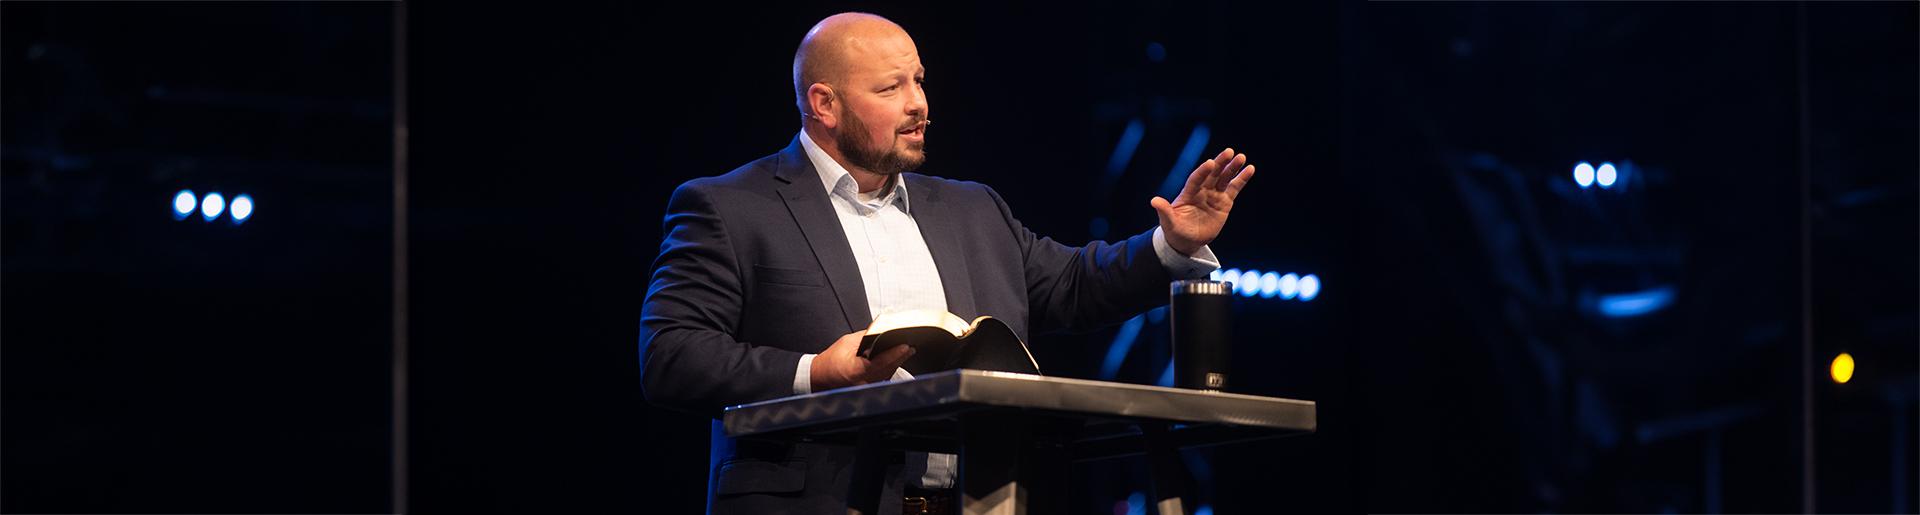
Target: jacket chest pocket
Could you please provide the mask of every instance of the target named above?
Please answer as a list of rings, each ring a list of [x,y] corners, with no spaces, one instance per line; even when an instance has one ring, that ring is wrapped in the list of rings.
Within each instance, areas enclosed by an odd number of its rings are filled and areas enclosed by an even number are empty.
[[[774,284],[791,286],[814,287],[826,287],[824,276],[819,269],[799,269],[781,268],[755,264],[752,268],[754,276],[753,281],[758,284]]]

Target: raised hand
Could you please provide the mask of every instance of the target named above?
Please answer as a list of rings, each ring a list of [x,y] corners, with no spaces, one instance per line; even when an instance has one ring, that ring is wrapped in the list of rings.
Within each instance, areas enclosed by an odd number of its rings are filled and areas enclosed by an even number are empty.
[[[1157,212],[1162,232],[1169,246],[1184,255],[1190,255],[1215,239],[1223,228],[1237,196],[1254,174],[1256,168],[1249,163],[1245,154],[1236,154],[1233,149],[1227,148],[1214,158],[1201,163],[1189,176],[1182,190],[1172,202],[1158,196],[1151,198],[1150,205]]]

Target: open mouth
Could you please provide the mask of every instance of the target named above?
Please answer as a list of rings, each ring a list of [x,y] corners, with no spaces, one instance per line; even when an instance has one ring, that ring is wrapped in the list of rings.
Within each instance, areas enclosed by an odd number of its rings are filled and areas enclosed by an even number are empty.
[[[918,137],[923,137],[924,135],[926,124],[924,123],[918,123],[907,129],[901,130],[898,133],[902,135]]]

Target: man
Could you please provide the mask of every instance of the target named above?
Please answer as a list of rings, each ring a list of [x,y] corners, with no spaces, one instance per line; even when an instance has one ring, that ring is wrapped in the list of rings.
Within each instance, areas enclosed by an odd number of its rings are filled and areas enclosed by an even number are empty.
[[[983,185],[907,173],[923,164],[929,119],[923,69],[912,38],[893,22],[871,14],[847,13],[825,18],[807,33],[794,59],[793,77],[803,130],[786,149],[720,176],[691,180],[673,192],[664,225],[664,240],[643,308],[640,344],[644,393],[654,404],[716,415],[726,406],[907,377],[899,368],[913,350],[902,346],[867,360],[854,352],[874,314],[911,309],[939,309],[968,319],[985,314],[1004,320],[1025,341],[1034,331],[1096,329],[1165,302],[1169,280],[1203,277],[1219,266],[1206,246],[1222,229],[1235,198],[1255,170],[1229,148],[1196,168],[1175,200],[1151,199],[1161,225],[1121,242],[1070,247],[1034,235],[1018,222],[998,194]],[[836,446],[738,441],[726,437],[717,419],[713,425],[708,508],[711,513],[843,513],[853,450]],[[950,492],[954,473],[952,456],[916,454],[891,478],[881,513],[899,513],[903,491],[941,499]]]

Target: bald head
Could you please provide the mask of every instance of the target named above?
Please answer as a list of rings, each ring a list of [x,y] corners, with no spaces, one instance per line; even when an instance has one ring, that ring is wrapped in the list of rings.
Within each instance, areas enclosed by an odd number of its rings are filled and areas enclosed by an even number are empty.
[[[903,52],[918,53],[911,38],[904,29],[886,18],[869,13],[847,12],[827,17],[812,27],[804,37],[794,57],[792,68],[796,102],[803,115],[811,114],[807,99],[807,91],[813,84],[824,83],[833,88],[845,83],[845,77],[859,65],[884,59]]]
[[[796,103],[802,115],[802,129],[819,148],[850,171],[865,192],[877,189],[888,177],[918,168],[925,158],[925,128],[928,122],[928,103],[924,87],[925,71],[912,38],[899,26],[879,16],[862,13],[842,13],[819,21],[804,37],[794,59],[793,68]]]

